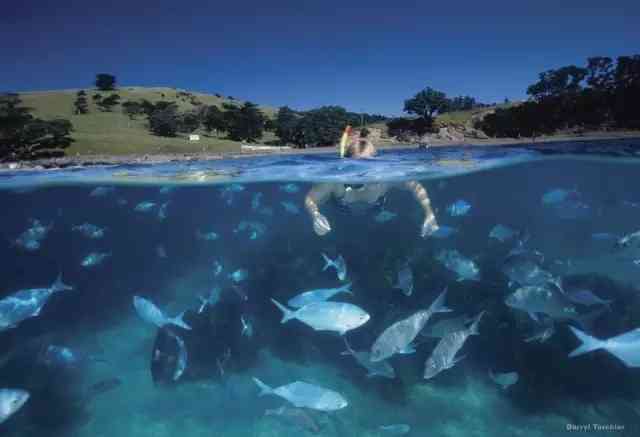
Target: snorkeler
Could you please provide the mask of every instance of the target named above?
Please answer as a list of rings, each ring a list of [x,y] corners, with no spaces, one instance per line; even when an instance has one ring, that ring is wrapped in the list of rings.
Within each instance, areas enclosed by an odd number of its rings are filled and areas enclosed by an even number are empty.
[[[430,200],[426,190],[418,181],[408,181],[401,184],[380,183],[360,184],[343,184],[327,183],[314,185],[305,197],[305,207],[312,220],[314,229],[317,235],[323,236],[332,230],[328,220],[319,210],[319,206],[332,199],[340,209],[350,212],[367,212],[382,208],[385,202],[387,193],[393,187],[410,191],[424,211],[425,216],[420,234],[425,237],[430,235],[439,229],[436,219],[430,204]],[[344,145],[347,136],[351,129],[348,125],[341,146],[347,148],[341,150],[341,155],[351,158],[369,158],[375,156],[376,150],[373,144],[366,137],[362,131],[357,137],[352,138],[348,145]]]

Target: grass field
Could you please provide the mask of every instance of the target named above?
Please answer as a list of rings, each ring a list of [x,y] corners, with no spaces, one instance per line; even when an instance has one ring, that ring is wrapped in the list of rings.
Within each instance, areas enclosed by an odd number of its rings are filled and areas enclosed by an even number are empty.
[[[214,136],[205,136],[203,131],[193,132],[201,135],[199,142],[188,141],[188,135],[182,135],[172,138],[159,137],[150,133],[146,124],[146,117],[138,116],[136,120],[131,120],[123,113],[121,105],[116,105],[111,112],[101,112],[91,97],[96,93],[100,93],[104,98],[115,92],[121,97],[120,102],[148,100],[153,103],[161,100],[175,102],[181,111],[187,111],[197,107],[191,103],[191,98],[178,93],[187,91],[170,88],[122,87],[113,92],[101,92],[94,89],[85,89],[90,113],[75,116],[73,103],[79,89],[24,93],[20,95],[24,105],[34,109],[33,114],[44,119],[63,118],[71,121],[74,128],[72,135],[74,143],[64,151],[69,155],[181,153],[210,152],[239,152],[241,143]],[[203,104],[220,106],[224,103],[238,102],[213,95],[193,92],[195,99]],[[260,107],[267,116],[274,117],[276,109],[267,107]],[[267,142],[276,138],[268,131],[261,141]]]

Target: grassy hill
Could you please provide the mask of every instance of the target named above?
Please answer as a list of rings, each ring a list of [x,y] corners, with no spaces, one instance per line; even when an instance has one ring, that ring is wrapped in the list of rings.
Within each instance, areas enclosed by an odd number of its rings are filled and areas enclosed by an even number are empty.
[[[206,105],[216,105],[221,107],[222,103],[243,103],[243,102],[213,95],[163,87],[152,88],[144,87],[122,87],[114,91],[101,91],[85,88],[90,113],[75,116],[73,103],[79,89],[20,93],[21,98],[25,106],[32,108],[35,116],[45,119],[62,118],[70,120],[74,128],[72,135],[75,142],[65,150],[67,155],[104,154],[135,154],[213,152],[239,152],[241,143],[213,136],[205,136],[204,131],[196,131],[200,136],[200,142],[190,142],[187,135],[182,135],[172,138],[159,137],[150,133],[147,127],[145,116],[138,116],[136,120],[130,120],[122,111],[121,105],[116,105],[111,112],[101,112],[91,97],[98,92],[105,98],[116,92],[121,98],[119,102],[148,100],[153,103],[161,100],[175,102],[182,112],[197,108],[193,103],[199,102]],[[277,110],[269,107],[259,108],[268,116],[273,117]],[[273,134],[266,132],[262,142],[273,140]]]

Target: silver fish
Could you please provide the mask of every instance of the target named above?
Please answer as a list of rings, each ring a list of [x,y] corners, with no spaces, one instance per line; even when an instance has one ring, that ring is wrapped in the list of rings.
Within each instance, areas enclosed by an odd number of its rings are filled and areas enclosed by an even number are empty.
[[[386,359],[402,351],[406,351],[416,337],[424,327],[433,314],[452,311],[445,306],[446,288],[434,301],[428,309],[419,311],[409,317],[396,322],[384,330],[375,341],[371,348],[371,361],[376,362]]]
[[[570,326],[571,331],[573,332],[581,343],[579,347],[572,351],[568,357],[575,357],[599,349],[603,349],[610,353],[619,359],[628,367],[640,367],[640,327],[626,333],[604,340],[593,337],[580,330]]]
[[[337,332],[342,335],[365,324],[370,318],[369,314],[359,307],[348,303],[326,301],[312,303],[293,311],[287,308],[272,298],[271,300],[283,313],[283,317],[281,323],[285,323],[289,320],[296,319],[306,324],[317,331],[330,331]]]
[[[471,322],[470,318],[464,315],[452,318],[443,319],[429,326],[424,328],[420,334],[426,337],[441,338],[452,332],[463,330],[467,324]]]
[[[300,208],[292,202],[288,201],[283,201],[282,200],[281,205],[284,209],[288,213],[296,215],[300,213]]]
[[[572,301],[579,304],[587,306],[599,305],[603,305],[609,307],[613,300],[609,300],[601,299],[588,289],[579,289],[575,290],[570,290],[566,292],[567,297]]]
[[[278,396],[286,400],[297,407],[323,411],[334,411],[339,410],[348,406],[348,402],[340,393],[314,385],[304,382],[298,381],[275,388],[271,388],[255,377],[253,379],[260,389],[259,396],[270,395]]]
[[[461,255],[457,250],[453,249],[453,250],[441,250],[435,258],[440,262],[449,270],[453,272],[457,275],[457,281],[471,280],[476,281],[480,280],[480,270],[474,261]]]
[[[89,196],[92,197],[102,197],[108,195],[109,195],[115,192],[115,187],[110,187],[100,186],[95,188],[90,192]]]
[[[42,224],[38,219],[30,219],[29,221],[31,226],[16,238],[13,242],[14,245],[26,251],[37,251],[41,246],[41,242],[45,239],[49,232],[53,227],[53,223],[46,225]]]
[[[139,212],[148,212],[155,208],[156,207],[156,203],[154,202],[148,201],[144,201],[139,203],[135,206],[134,211]]]
[[[199,230],[196,230],[196,238],[203,241],[214,241],[218,239],[219,239],[219,235],[215,232],[214,231],[206,232],[204,233]]]
[[[341,293],[353,294],[351,290],[352,283],[350,282],[340,287],[316,289],[304,292],[301,293],[290,299],[287,303],[290,307],[296,308],[300,308],[311,303],[318,302],[327,301],[335,295]]]
[[[325,266],[323,267],[322,271],[326,271],[328,268],[333,267],[336,271],[339,280],[342,281],[346,280],[347,268],[346,263],[341,254],[335,260],[331,260],[326,254],[322,253],[322,256],[325,262]]]
[[[113,255],[110,253],[92,252],[83,258],[83,259],[80,263],[82,267],[93,267],[101,264],[108,258]]]
[[[527,312],[534,321],[538,321],[537,313],[543,313],[555,320],[572,320],[582,322],[582,318],[575,306],[568,297],[557,288],[553,286],[526,286],[518,288],[514,293],[507,296],[505,300],[505,304],[510,307],[522,311]]]
[[[29,392],[19,389],[2,388],[0,391],[0,424],[4,422],[24,406],[23,405],[28,401],[30,396]]]
[[[280,186],[280,190],[287,193],[292,194],[297,193],[299,190],[299,186],[293,183],[288,183],[288,184]]]
[[[232,184],[222,189],[220,194],[221,198],[225,200],[228,205],[232,204],[235,192],[236,194],[245,190],[244,186],[240,184]]]
[[[238,269],[227,276],[235,283],[239,283],[248,279],[249,274],[247,270],[245,269]]]
[[[166,250],[163,245],[157,245],[156,248],[156,254],[158,258],[166,259],[168,257],[167,254]]]
[[[550,205],[560,203],[580,195],[576,189],[571,190],[567,189],[556,188],[546,192],[542,197],[542,203],[546,205]]]
[[[159,193],[163,195],[166,195],[171,193],[177,188],[174,186],[164,186],[159,189]]]
[[[158,207],[157,219],[160,221],[164,221],[167,217],[167,210],[170,203],[170,200],[166,202],[161,204],[159,208]]]
[[[213,306],[219,301],[220,297],[221,289],[218,287],[214,287],[207,298],[205,298],[202,296],[198,296],[199,300],[200,300],[201,304],[198,310],[198,314],[202,313],[207,306]]]
[[[145,321],[159,327],[170,324],[180,327],[184,329],[191,330],[191,327],[184,322],[183,317],[185,312],[180,313],[179,315],[173,318],[167,317],[154,303],[147,299],[137,296],[133,296],[133,305],[138,315]]]
[[[405,296],[411,296],[413,292],[414,284],[413,274],[410,265],[407,263],[398,271],[397,276],[397,281],[392,287],[396,289],[400,289]]]
[[[72,231],[75,231],[80,233],[87,238],[92,239],[99,239],[103,238],[105,234],[106,228],[101,228],[95,225],[88,223],[84,223],[81,225],[77,225],[72,227]]]
[[[471,204],[464,200],[461,199],[456,201],[447,207],[447,211],[450,215],[454,217],[463,216],[469,212],[471,208]]]
[[[475,319],[469,328],[451,333],[442,338],[433,351],[431,355],[427,360],[425,364],[424,379],[431,379],[441,372],[451,368],[457,363],[464,358],[464,355],[456,357],[457,352],[460,350],[470,335],[478,335],[478,325],[484,313],[483,310]]]
[[[5,297],[0,300],[0,332],[16,327],[21,322],[32,317],[37,317],[48,300],[54,293],[67,290],[73,290],[73,287],[63,283],[61,275],[59,275],[55,282],[48,288],[41,288],[20,290]]]
[[[253,195],[251,202],[251,209],[255,211],[256,211],[260,208],[262,196],[263,196],[263,193],[259,192],[258,192]]]
[[[404,435],[410,432],[411,428],[408,424],[393,424],[391,425],[387,425],[379,426],[379,430],[389,435]]]
[[[528,343],[533,342],[538,342],[542,343],[549,339],[555,332],[555,327],[552,318],[546,318],[543,322],[543,326],[538,330],[524,340],[524,341]]]
[[[242,316],[240,318],[242,327],[241,334],[242,336],[246,336],[250,339],[253,335],[253,326],[250,321],[245,320],[244,316],[240,315]]]
[[[445,239],[458,233],[460,231],[456,228],[444,225],[442,225],[434,232],[430,235],[431,237],[441,239]]]
[[[628,234],[622,237],[617,240],[616,245],[619,248],[640,247],[640,230],[635,232]]]
[[[489,238],[495,239],[501,242],[507,241],[513,238],[517,235],[517,232],[510,228],[501,224],[498,224],[493,227],[489,234]]]
[[[370,359],[370,351],[356,351],[352,349],[347,341],[346,337],[344,337],[344,342],[346,347],[346,351],[342,352],[341,355],[350,355],[363,367],[368,371],[367,377],[379,376],[392,379],[395,378],[395,372],[392,366],[385,360],[375,362]]]
[[[519,376],[517,372],[495,373],[489,368],[489,377],[504,390],[508,389],[511,386],[518,382]]]
[[[394,220],[397,216],[397,214],[393,212],[386,210],[382,210],[374,217],[374,221],[378,223],[385,223]]]
[[[178,354],[176,366],[173,376],[173,381],[177,381],[184,373],[186,369],[188,361],[188,356],[186,347],[184,342],[182,338],[178,335],[174,333],[170,330],[167,330],[168,334],[176,340],[178,347]]]
[[[262,223],[255,221],[246,221],[242,220],[238,225],[233,232],[238,233],[248,231],[249,239],[251,240],[255,240],[261,237],[265,234],[267,227]]]
[[[533,286],[543,286],[547,284],[553,284],[562,290],[562,285],[561,278],[555,276],[549,272],[543,269],[527,254],[509,256],[505,261],[503,265],[502,271],[510,279],[510,285]]]

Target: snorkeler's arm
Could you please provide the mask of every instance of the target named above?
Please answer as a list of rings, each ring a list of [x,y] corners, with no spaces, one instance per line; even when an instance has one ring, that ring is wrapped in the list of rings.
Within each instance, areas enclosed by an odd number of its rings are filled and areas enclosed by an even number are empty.
[[[404,183],[404,188],[411,192],[424,211],[425,217],[421,231],[421,236],[426,237],[439,229],[439,226],[432,208],[431,207],[431,202],[428,194],[423,185],[416,181],[409,181]]]
[[[319,206],[326,202],[334,192],[334,187],[330,184],[319,184],[312,187],[305,198],[305,207],[313,222],[315,232],[319,235],[324,235],[330,231],[331,229],[330,225],[327,219],[320,213]]]

